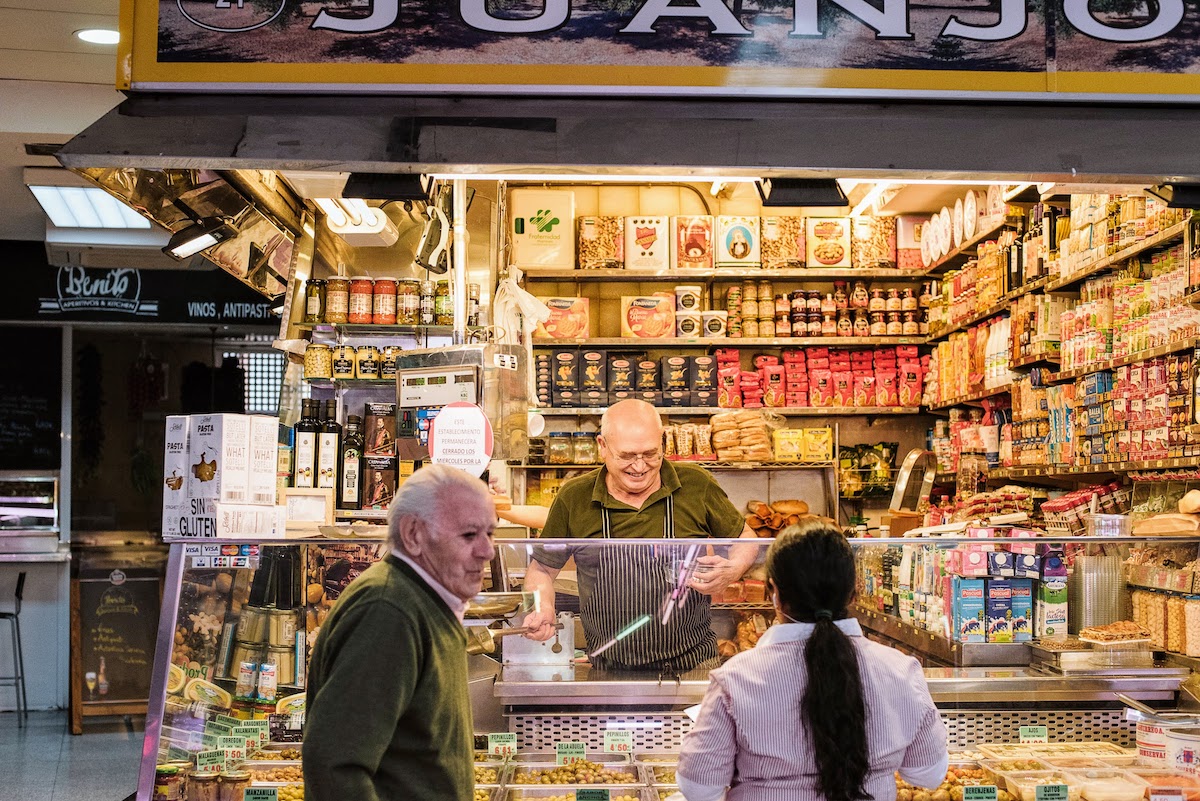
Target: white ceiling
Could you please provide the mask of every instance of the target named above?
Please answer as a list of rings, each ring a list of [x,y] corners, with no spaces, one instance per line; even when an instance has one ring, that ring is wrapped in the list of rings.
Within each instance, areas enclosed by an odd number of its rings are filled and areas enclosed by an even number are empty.
[[[45,236],[45,216],[21,181],[21,169],[27,166],[58,166],[52,158],[26,156],[25,143],[64,143],[122,100],[122,95],[115,90],[116,47],[87,44],[72,35],[76,30],[92,27],[117,28],[119,0],[0,0],[0,213],[0,239],[42,240]]]

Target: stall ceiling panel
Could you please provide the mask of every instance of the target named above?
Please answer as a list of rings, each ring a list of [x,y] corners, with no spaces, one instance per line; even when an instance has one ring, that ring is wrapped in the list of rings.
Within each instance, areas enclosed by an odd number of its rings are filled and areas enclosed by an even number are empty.
[[[202,167],[387,172],[555,172],[599,169],[648,174],[694,169],[710,174],[773,175],[835,174],[848,177],[1102,181],[1200,180],[1200,152],[1191,141],[1200,119],[1200,109],[1153,106],[894,104],[748,101],[719,103],[685,100],[191,96],[160,95],[132,97],[75,138],[59,155],[66,166]]]

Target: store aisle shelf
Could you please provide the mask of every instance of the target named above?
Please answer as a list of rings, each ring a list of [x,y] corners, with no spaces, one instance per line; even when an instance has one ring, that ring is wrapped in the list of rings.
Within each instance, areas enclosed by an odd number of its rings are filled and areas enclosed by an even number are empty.
[[[561,281],[582,283],[603,282],[643,282],[670,281],[685,284],[690,281],[736,281],[754,279],[797,281],[814,280],[824,281],[865,279],[899,281],[917,281],[929,277],[925,271],[890,268],[748,268],[744,269],[728,268],[647,270],[617,268],[545,270],[528,269],[523,272],[527,281]]]
[[[908,648],[933,657],[936,661],[950,665],[956,664],[959,658],[960,645],[946,637],[908,624],[891,615],[885,614],[859,606],[852,606],[851,613],[860,623],[863,628],[903,645]],[[878,544],[888,544],[888,540],[880,540]]]
[[[895,346],[902,345],[922,345],[927,343],[925,336],[813,337],[746,338],[688,337],[647,338],[627,337],[599,337],[568,339],[538,339],[533,342],[534,348],[611,347],[621,347],[630,349],[679,347],[688,348],[808,347],[830,347],[834,348]]]
[[[928,407],[933,410],[945,409],[964,404],[976,402],[1010,392],[1010,384],[1005,386],[985,389],[980,391],[959,397],[937,404],[932,404]]]
[[[1043,353],[1030,355],[1010,362],[1009,366],[1011,370],[1024,369],[1042,365],[1046,365],[1054,368],[1058,368],[1060,356],[1057,354],[1047,354]]]
[[[344,324],[319,323],[317,324],[300,324],[296,326],[301,331],[311,331],[315,334],[328,336],[335,335],[361,336],[368,335],[391,336],[427,336],[450,337],[453,333],[453,326],[425,325]],[[468,327],[468,331],[483,330],[479,327]]]
[[[1181,457],[1164,459],[1074,466],[1051,465],[1047,466],[1021,466],[993,469],[989,471],[988,478],[996,480],[1037,478],[1062,478],[1074,476],[1103,475],[1146,471],[1200,468],[1200,457]]]
[[[928,337],[928,342],[933,343],[950,335],[996,315],[1001,314],[1007,311],[1011,303],[1027,294],[1040,290],[1047,285],[1050,276],[1044,276],[1007,293],[986,310],[970,316],[959,322]]]
[[[1158,248],[1182,239],[1187,228],[1188,220],[1184,220],[1144,240],[1077,270],[1046,285],[1046,292],[1067,291],[1088,278],[1115,266],[1144,252]]]
[[[835,466],[834,462],[724,462],[684,459],[668,461],[689,463],[711,470],[749,471],[768,470],[802,470],[806,469],[821,470],[829,469]],[[508,465],[509,469],[520,470],[546,470],[557,469],[570,470],[574,469],[593,470],[600,466],[599,464],[519,464],[517,465]]]
[[[928,275],[939,275],[956,266],[975,254],[976,248],[982,243],[998,235],[1006,226],[1006,220],[1002,217],[981,222],[983,227],[975,236],[933,263],[928,270]]]
[[[918,414],[922,411],[920,406],[882,407],[765,407],[756,411],[769,412],[789,417],[814,417],[873,416]],[[744,411],[743,409],[719,407],[656,407],[655,412],[665,416],[705,416],[728,412]],[[598,416],[604,413],[606,407],[582,408],[548,408],[531,409],[547,417]]]
[[[1094,363],[1087,366],[1061,370],[1049,378],[1052,383],[1063,383],[1092,373],[1101,372],[1170,354],[1191,350],[1200,344],[1200,338],[1189,338],[1125,356]]]

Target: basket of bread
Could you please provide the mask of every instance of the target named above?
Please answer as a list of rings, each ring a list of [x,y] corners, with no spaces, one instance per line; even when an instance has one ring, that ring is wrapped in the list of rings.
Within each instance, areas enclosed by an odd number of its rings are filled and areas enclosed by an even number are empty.
[[[833,519],[809,513],[809,506],[805,501],[797,499],[786,499],[770,503],[754,500],[747,503],[745,521],[760,537],[772,538],[787,527],[808,520],[818,520],[833,524]]]
[[[719,461],[726,462],[757,461],[772,461],[774,457],[771,434],[773,423],[783,421],[770,421],[762,412],[753,410],[742,410],[719,413],[711,417],[710,426],[713,448]]]

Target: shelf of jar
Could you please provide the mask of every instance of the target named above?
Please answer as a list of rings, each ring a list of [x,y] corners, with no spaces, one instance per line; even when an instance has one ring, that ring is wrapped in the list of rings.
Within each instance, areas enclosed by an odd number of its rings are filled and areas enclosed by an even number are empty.
[[[765,462],[733,462],[703,461],[691,459],[667,459],[674,463],[687,463],[703,467],[709,470],[735,471],[780,470],[802,470],[807,469],[822,470],[832,468],[836,465],[832,461],[816,462],[793,462],[787,461]],[[573,470],[577,469],[592,470],[600,466],[600,462],[592,464],[530,464],[508,465],[509,469],[522,470]]]
[[[903,270],[896,268],[735,268],[647,270],[616,268],[561,270],[548,270],[526,269],[523,274],[528,281],[610,282],[699,281],[735,281],[757,279],[796,281],[815,280],[825,281],[866,279],[900,281],[917,281],[929,277],[924,270]]]
[[[755,347],[871,347],[926,344],[927,340],[923,335],[908,336],[840,337],[787,337],[765,338],[690,337],[648,338],[624,337],[613,337],[562,339],[535,339],[532,344],[536,348],[593,347],[625,347],[630,349],[674,347],[711,347],[732,348]]]
[[[301,324],[296,326],[299,330],[312,332],[316,335],[329,336],[367,336],[371,335],[386,336],[415,336],[448,337],[453,335],[454,327],[449,325],[431,325],[341,324],[319,323],[317,324]],[[467,333],[485,330],[482,326],[467,326]]]
[[[930,410],[937,410],[950,408],[959,405],[976,402],[1010,392],[1010,385],[986,389],[929,406]]]
[[[1041,365],[1046,365],[1056,369],[1060,363],[1061,356],[1056,353],[1052,354],[1048,353],[1037,353],[1011,361],[1008,366],[1013,370],[1029,368]]]
[[[1165,246],[1177,239],[1182,240],[1188,224],[1188,219],[1162,230],[1158,233],[1113,254],[1085,266],[1066,276],[1058,278],[1046,285],[1046,292],[1057,292],[1066,291],[1095,274],[1115,266],[1144,252]]]
[[[928,341],[932,343],[989,318],[1008,311],[1011,303],[1027,294],[1044,288],[1048,284],[1049,276],[1044,276],[1007,293],[988,309],[969,316],[963,320],[949,327],[930,334]]]
[[[1075,476],[1102,475],[1146,471],[1178,469],[1200,468],[1200,457],[1193,456],[1152,460],[1072,466],[1060,465],[1018,466],[990,469],[988,475],[989,479],[1057,478]]]
[[[391,387],[396,387],[396,377],[374,379],[364,378],[305,378],[305,382],[313,387],[345,389],[350,388]]]
[[[766,407],[752,411],[769,412],[791,417],[827,416],[831,417],[850,416],[910,415],[919,413],[923,410],[918,406],[893,407],[889,406],[875,407]],[[665,416],[707,416],[727,412],[747,411],[740,408],[710,407],[656,407],[654,411]],[[548,407],[530,409],[547,417],[588,416],[600,416],[607,407],[579,408],[557,408]]]

